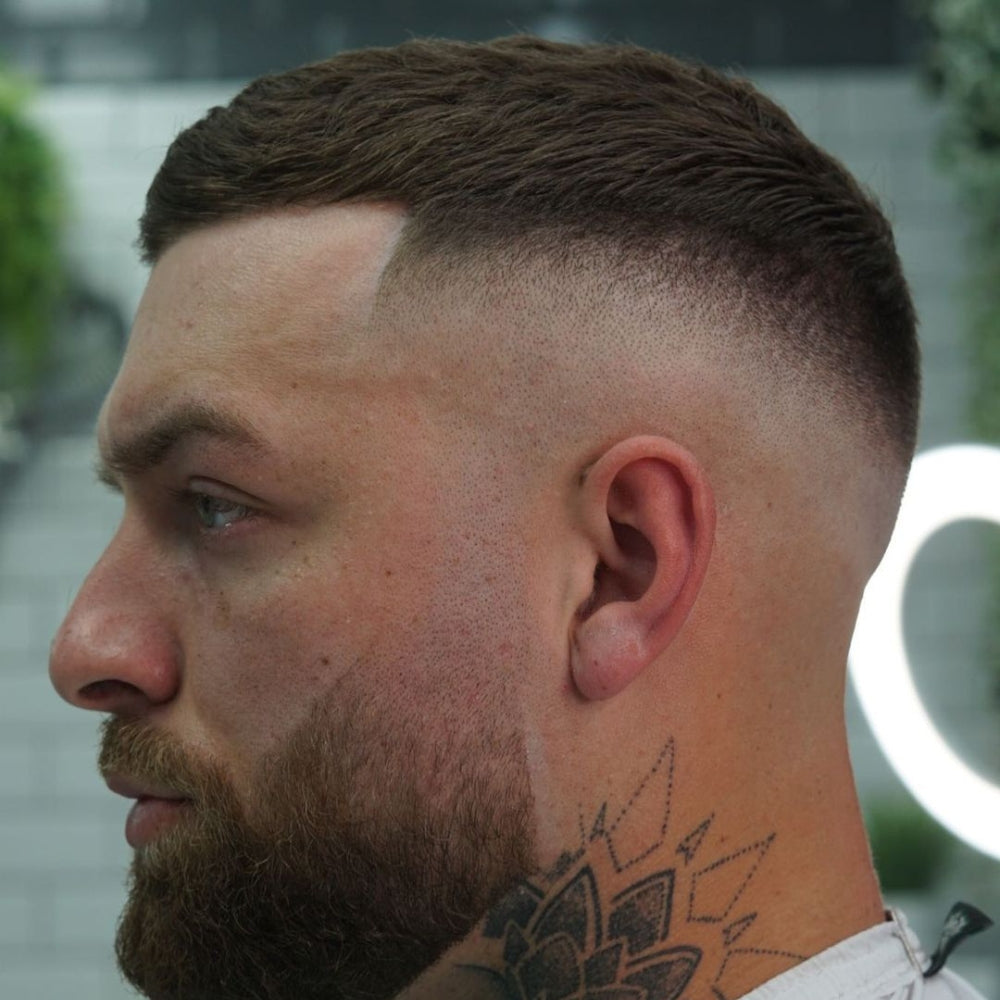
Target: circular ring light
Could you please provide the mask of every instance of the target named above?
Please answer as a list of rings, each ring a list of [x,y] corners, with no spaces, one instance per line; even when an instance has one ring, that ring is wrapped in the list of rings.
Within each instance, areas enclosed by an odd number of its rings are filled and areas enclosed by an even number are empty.
[[[927,538],[944,526],[960,520],[985,520],[1000,525],[1000,449],[976,445],[957,445],[925,452],[915,459],[894,533],[884,558],[866,589],[850,650],[851,676],[860,701],[875,736],[893,768],[921,805],[952,833],[984,853],[1000,860],[1000,789],[972,770],[952,749],[938,731],[920,699],[906,654],[903,627],[903,596],[910,567]]]

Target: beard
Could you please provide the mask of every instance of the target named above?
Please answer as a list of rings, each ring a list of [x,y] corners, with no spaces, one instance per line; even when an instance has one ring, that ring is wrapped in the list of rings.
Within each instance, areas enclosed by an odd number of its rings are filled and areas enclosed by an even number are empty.
[[[124,977],[149,1000],[381,1000],[395,996],[473,928],[489,907],[532,871],[531,798],[520,739],[497,733],[462,742],[454,735],[432,747],[401,738],[402,725],[382,725],[375,705],[360,699],[349,707],[339,698],[336,709],[320,705],[274,756],[256,768],[252,801],[241,800],[220,767],[193,757],[168,736],[140,722],[111,719],[104,723],[99,768],[163,786],[191,800],[173,825],[135,852],[116,940],[117,961]]]

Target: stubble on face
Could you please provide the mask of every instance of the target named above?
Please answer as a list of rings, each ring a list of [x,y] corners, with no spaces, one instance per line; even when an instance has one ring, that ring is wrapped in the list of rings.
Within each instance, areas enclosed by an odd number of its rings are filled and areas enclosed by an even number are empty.
[[[320,703],[278,752],[257,767],[251,797],[238,795],[221,767],[194,758],[172,738],[140,721],[107,720],[103,728],[100,768],[171,789],[193,801],[178,823],[135,853],[116,943],[119,965],[125,978],[150,1000],[383,1000],[394,996],[472,928],[488,907],[533,870],[532,802],[521,740],[511,730],[444,736],[433,750],[442,772],[432,777],[438,792],[430,796],[413,763],[426,757],[426,739],[380,714],[375,698],[339,692],[337,700]]]

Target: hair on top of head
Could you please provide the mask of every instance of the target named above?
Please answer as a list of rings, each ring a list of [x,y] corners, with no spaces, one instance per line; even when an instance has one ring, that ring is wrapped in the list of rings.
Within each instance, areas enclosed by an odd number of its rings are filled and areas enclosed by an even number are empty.
[[[154,261],[186,232],[218,221],[291,205],[312,206],[349,201],[396,201],[408,208],[407,252],[440,255],[577,248],[588,254],[606,244],[610,259],[695,278],[702,272],[739,284],[738,294],[766,307],[782,364],[802,360],[866,424],[874,425],[904,466],[913,454],[919,399],[919,361],[913,308],[888,223],[876,204],[838,162],[807,140],[785,112],[747,83],[706,67],[628,45],[575,45],[511,36],[483,44],[428,40],[344,53],[319,63],[261,78],[177,136],[149,190],[139,238],[145,260]]]

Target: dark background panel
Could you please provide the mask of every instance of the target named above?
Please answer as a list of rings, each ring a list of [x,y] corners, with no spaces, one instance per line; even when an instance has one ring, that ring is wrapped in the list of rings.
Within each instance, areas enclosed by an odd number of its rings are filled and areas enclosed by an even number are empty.
[[[417,34],[479,39],[525,30],[552,37],[585,40],[626,40],[723,65],[752,68],[789,67],[878,67],[914,63],[923,47],[925,29],[913,12],[916,0],[613,0],[365,0],[137,0],[0,0],[0,58],[45,81],[156,79],[241,79],[321,58],[342,48],[395,43]]]

